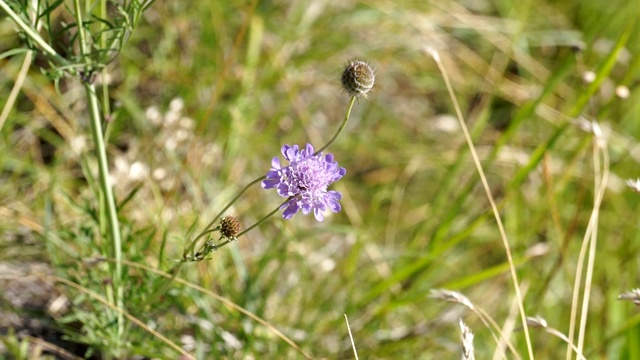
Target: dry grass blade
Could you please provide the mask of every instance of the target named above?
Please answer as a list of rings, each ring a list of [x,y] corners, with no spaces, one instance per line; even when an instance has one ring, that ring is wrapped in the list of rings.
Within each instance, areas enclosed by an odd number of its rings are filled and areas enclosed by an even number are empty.
[[[518,303],[530,360],[534,358],[533,351],[526,320],[526,315],[523,303],[523,297],[520,291],[520,287],[508,239],[496,204],[477,153],[454,92],[446,70],[443,65],[439,55],[433,48],[427,48],[426,51],[435,61],[442,75],[451,99],[454,105],[459,123],[462,130],[475,164],[487,197],[490,203],[501,237],[509,265],[511,275],[516,296]]]
[[[358,356],[354,340],[352,334],[348,319],[346,314],[344,314],[345,320],[347,327],[350,339],[350,340],[354,354],[355,359],[357,360],[359,359]]]

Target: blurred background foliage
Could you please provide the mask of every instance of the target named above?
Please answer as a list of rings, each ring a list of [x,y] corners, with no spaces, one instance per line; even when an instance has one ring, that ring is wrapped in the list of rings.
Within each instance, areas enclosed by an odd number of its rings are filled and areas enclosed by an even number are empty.
[[[437,49],[449,73],[502,214],[526,296],[525,309],[566,333],[578,252],[593,208],[594,173],[590,135],[572,124],[579,118],[597,121],[607,134],[611,165],[609,184],[599,218],[599,240],[586,345],[588,358],[627,359],[636,356],[640,317],[632,304],[616,300],[618,294],[638,286],[638,196],[625,186],[625,179],[640,177],[640,100],[636,85],[640,79],[640,9],[631,0],[513,1],[508,0],[426,1],[155,1],[120,54],[96,83],[108,83],[111,112],[105,124],[112,175],[121,214],[126,260],[167,270],[181,257],[191,226],[206,224],[245,184],[265,174],[283,144],[325,144],[334,133],[350,101],[338,83],[343,64],[354,56],[366,59],[376,68],[377,82],[369,98],[358,101],[345,134],[329,149],[348,174],[333,187],[343,193],[343,211],[321,222],[299,215],[288,222],[276,217],[215,254],[210,261],[185,265],[179,276],[213,291],[269,321],[315,358],[349,358],[353,356],[343,316],[347,313],[361,358],[449,358],[459,356],[458,318],[463,318],[474,333],[477,358],[488,358],[496,348],[488,330],[470,311],[429,298],[430,289],[447,288],[462,292],[501,323],[515,317],[513,290],[499,233],[455,117],[442,77],[425,48]],[[0,134],[0,260],[4,262],[48,262],[59,276],[99,289],[105,274],[85,261],[102,253],[96,221],[94,172],[86,111],[78,79],[63,78],[58,92],[43,70],[47,62],[37,57],[15,105]],[[132,267],[127,272],[127,311],[202,358],[294,358],[301,355],[267,329],[209,296],[175,283],[160,295],[158,275]],[[60,286],[76,307],[55,325],[77,341],[89,343],[97,354],[109,352],[92,323],[104,308],[84,301],[82,293]],[[280,203],[278,195],[255,187],[229,211],[248,227]],[[174,351],[134,325],[128,331],[130,355],[175,358]],[[538,358],[559,358],[567,347],[558,340],[534,329],[532,338]],[[8,95],[23,58],[16,56],[0,59],[0,93]],[[0,18],[0,53],[22,45],[14,27],[7,18]],[[526,352],[521,332],[512,336],[523,358]],[[598,78],[599,87],[590,89],[591,76]]]

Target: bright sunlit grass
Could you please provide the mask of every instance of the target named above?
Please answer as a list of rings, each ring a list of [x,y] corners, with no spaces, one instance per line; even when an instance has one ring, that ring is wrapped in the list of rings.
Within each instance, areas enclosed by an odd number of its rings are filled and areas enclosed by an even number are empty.
[[[20,359],[56,354],[70,358],[181,358],[496,359],[640,359],[638,292],[640,140],[640,96],[635,85],[640,79],[640,12],[630,2],[578,1],[241,2],[101,1],[66,0],[62,2],[0,0],[0,204],[0,355]],[[13,320],[16,313],[48,330],[41,333]],[[37,291],[44,282],[58,291]]]

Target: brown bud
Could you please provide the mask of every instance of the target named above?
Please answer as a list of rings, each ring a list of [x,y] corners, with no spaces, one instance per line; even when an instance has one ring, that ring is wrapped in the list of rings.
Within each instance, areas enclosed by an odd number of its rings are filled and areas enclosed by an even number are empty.
[[[235,217],[227,215],[221,219],[220,227],[220,231],[223,236],[227,238],[231,238],[235,237],[239,233],[240,227],[240,223]]]

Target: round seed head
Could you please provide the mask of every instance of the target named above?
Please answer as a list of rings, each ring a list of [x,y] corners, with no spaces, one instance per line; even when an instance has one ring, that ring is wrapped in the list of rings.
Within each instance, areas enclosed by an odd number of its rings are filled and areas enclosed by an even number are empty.
[[[235,217],[231,216],[224,216],[221,220],[220,227],[220,231],[223,236],[227,238],[232,238],[236,236],[239,232],[240,228],[240,223]]]
[[[366,61],[355,59],[349,62],[342,73],[341,82],[344,90],[351,96],[366,96],[373,86],[375,81],[375,75],[373,69]]]

